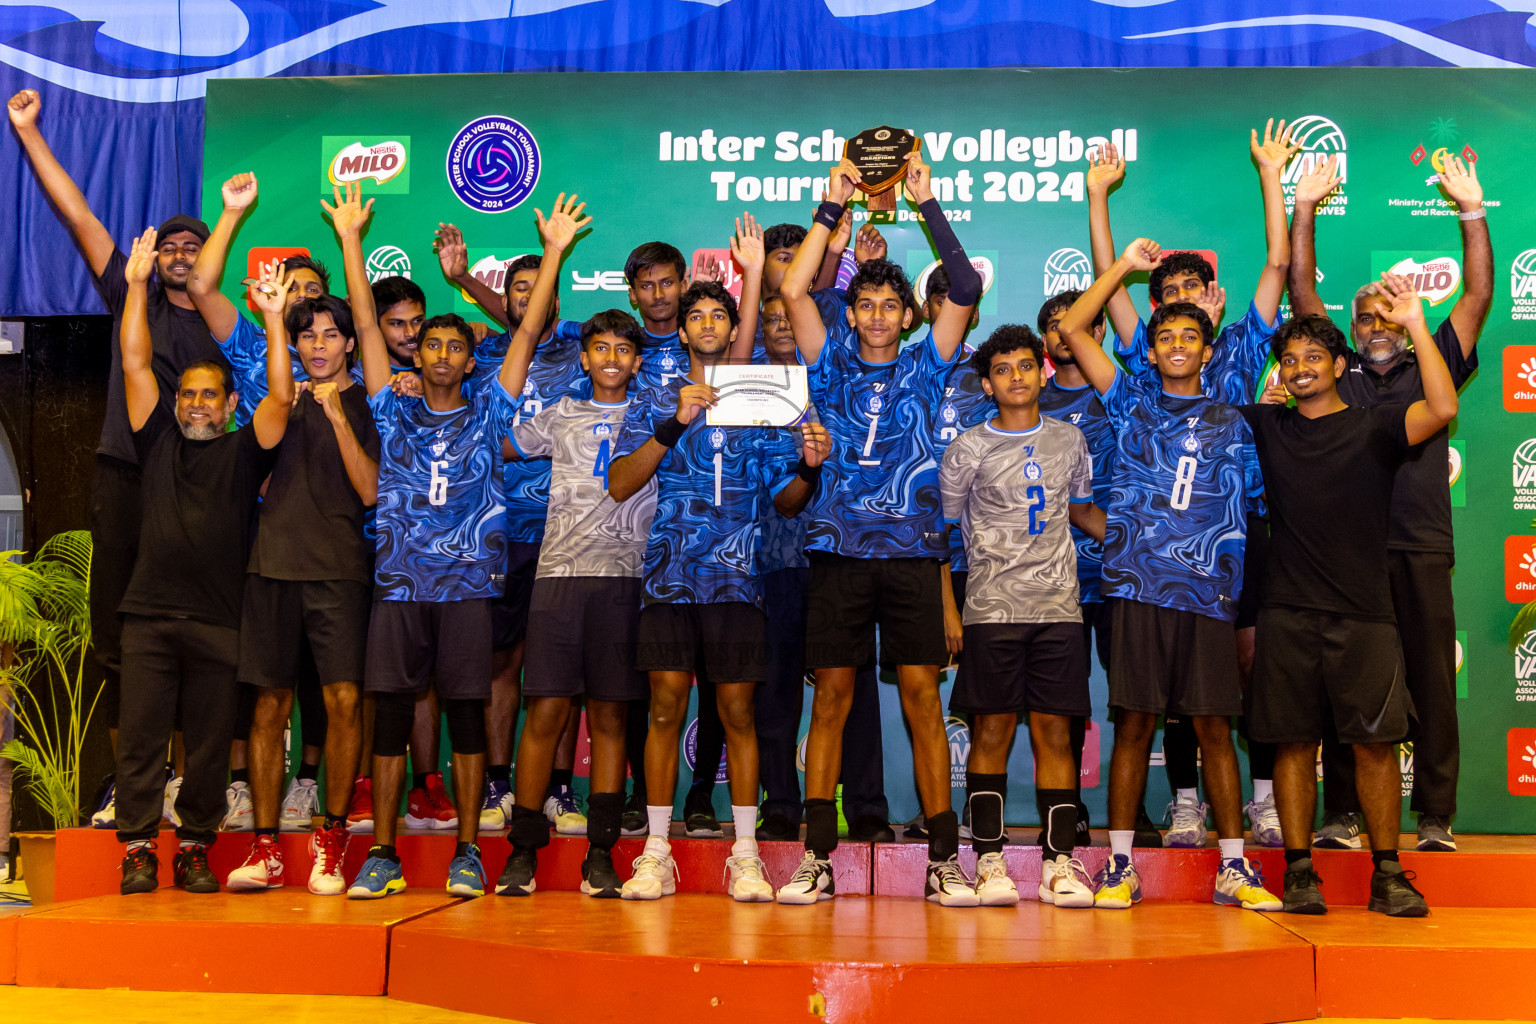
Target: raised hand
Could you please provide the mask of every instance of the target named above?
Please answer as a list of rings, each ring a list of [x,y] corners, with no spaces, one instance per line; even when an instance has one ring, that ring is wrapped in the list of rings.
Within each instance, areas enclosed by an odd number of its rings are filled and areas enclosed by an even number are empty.
[[[593,218],[583,216],[585,203],[578,203],[578,197],[573,192],[568,199],[562,192],[558,197],[548,219],[538,209],[534,209],[539,232],[545,247],[562,252],[572,243],[576,234],[590,224]]]
[[[847,247],[852,235],[852,207],[845,207],[844,211],[830,237],[827,246],[829,252],[840,255]],[[824,193],[823,200],[829,198],[829,194]]]
[[[419,374],[409,371],[405,371],[393,375],[390,379],[389,386],[397,396],[423,398],[424,392]]]
[[[1148,272],[1160,265],[1162,261],[1162,250],[1159,244],[1147,238],[1138,238],[1127,246],[1121,257],[1128,263],[1130,272],[1144,271]]]
[[[279,258],[259,267],[259,277],[246,279],[249,301],[267,316],[281,318],[286,308],[289,285],[288,272]]]
[[[887,243],[884,237],[874,225],[866,223],[858,232],[854,240],[855,261],[861,265],[871,259],[884,259],[887,254]]]
[[[810,469],[822,465],[831,452],[831,436],[823,424],[812,422],[805,422],[801,429],[801,442],[802,458]]]
[[[1465,163],[1457,156],[1448,156],[1444,163],[1444,169],[1439,176],[1439,183],[1442,190],[1464,213],[1482,208],[1483,196],[1483,189],[1477,176],[1475,163]]]
[[[23,89],[11,97],[8,103],[8,114],[12,125],[18,129],[34,126],[41,109],[40,97],[37,91],[30,89]]]
[[[931,187],[931,167],[922,160],[919,151],[906,155],[907,169],[905,184],[906,190],[913,203],[919,205],[933,198]]]
[[[857,167],[845,156],[830,172],[828,198],[839,205],[846,206],[853,194],[856,184],[862,181],[862,176]]]
[[[676,417],[679,422],[688,425],[703,411],[715,406],[717,402],[717,390],[708,384],[688,384],[679,391]]]
[[[455,225],[440,222],[434,234],[434,250],[438,257],[444,276],[451,280],[457,280],[468,275],[467,245],[460,230]]]
[[[760,276],[766,259],[762,227],[750,213],[744,213],[742,217],[735,220],[735,232],[730,241],[730,250],[735,261],[742,269],[744,277],[750,278]]]
[[[321,199],[321,206],[330,217],[337,235],[342,238],[353,236],[359,237],[371,216],[374,199],[370,197],[365,204],[361,200],[361,188],[359,182],[350,182],[342,186],[333,186],[334,206]]]
[[[1106,143],[1090,154],[1090,164],[1086,179],[1087,188],[1091,192],[1109,193],[1125,176],[1125,163],[1116,146],[1111,143]]]
[[[1213,280],[1204,287],[1201,292],[1194,300],[1194,304],[1207,313],[1212,325],[1213,330],[1218,328],[1224,314],[1226,299],[1226,291]]]
[[[1288,403],[1291,396],[1283,384],[1277,382],[1266,386],[1259,397],[1258,404],[1284,405]]]
[[[687,283],[720,283],[724,277],[724,271],[719,262],[713,254],[705,252],[699,255],[692,272]]]
[[[1390,308],[1382,312],[1382,317],[1388,321],[1408,329],[1425,324],[1423,304],[1412,279],[1404,276],[1383,272],[1381,281],[1376,284],[1376,292],[1390,303]]]
[[[346,417],[339,398],[339,386],[335,381],[312,384],[311,392],[314,399],[321,407],[330,421],[337,426],[346,422]]]
[[[1319,203],[1337,187],[1340,181],[1336,173],[1337,163],[1337,155],[1331,155],[1325,160],[1314,164],[1311,170],[1298,180],[1295,187],[1294,200],[1297,204],[1312,204]]]
[[[256,176],[249,172],[242,172],[231,177],[221,187],[224,210],[241,211],[249,208],[257,199],[258,187]]]
[[[1262,143],[1255,128],[1251,130],[1250,149],[1251,156],[1260,170],[1281,170],[1300,149],[1299,144],[1292,143],[1292,128],[1282,119],[1277,130],[1273,117],[1267,121]]]
[[[130,285],[146,283],[156,265],[156,246],[157,228],[150,227],[133,241],[124,272],[125,279]]]

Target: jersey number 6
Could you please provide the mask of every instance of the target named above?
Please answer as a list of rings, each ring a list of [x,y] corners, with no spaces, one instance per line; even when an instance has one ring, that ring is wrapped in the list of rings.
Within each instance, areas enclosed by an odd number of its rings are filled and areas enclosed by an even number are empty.
[[[441,506],[447,503],[449,478],[441,474],[439,470],[446,470],[449,464],[447,461],[432,461],[431,466],[431,478],[428,493],[429,504],[436,506]]]

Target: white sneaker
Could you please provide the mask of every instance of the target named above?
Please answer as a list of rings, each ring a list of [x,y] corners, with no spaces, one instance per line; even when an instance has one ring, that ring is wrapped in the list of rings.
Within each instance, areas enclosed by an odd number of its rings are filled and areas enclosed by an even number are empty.
[[[1085,866],[1079,859],[1060,856],[1054,859],[1043,859],[1041,879],[1037,896],[1041,902],[1067,908],[1092,908],[1094,904],[1094,891]]]
[[[1256,844],[1263,847],[1278,848],[1283,846],[1283,836],[1273,793],[1261,801],[1249,801],[1245,806],[1244,810],[1249,819],[1253,839]]]
[[[1015,905],[1021,900],[1016,886],[1007,873],[1002,853],[987,853],[980,856],[977,862],[975,890],[981,906],[1008,906]]]
[[[164,790],[163,813],[163,818],[169,821],[174,827],[180,827],[182,821],[176,811],[175,806],[183,781],[181,776],[176,776],[168,781]]]
[[[307,832],[313,829],[313,818],[319,811],[318,787],[316,780],[295,778],[290,783],[284,798],[280,815],[279,831],[288,832],[302,831]]]
[[[928,861],[924,895],[927,900],[948,907],[973,907],[979,905],[979,897],[973,884],[965,877],[958,864],[957,858],[953,857],[943,861]]]
[[[1170,847],[1201,848],[1205,846],[1208,839],[1206,821],[1208,805],[1198,800],[1181,799],[1176,797],[1168,806],[1170,826],[1164,837],[1165,845]]]
[[[650,837],[647,842],[642,855],[633,861],[633,876],[621,887],[621,898],[628,900],[652,900],[674,894],[676,890],[677,869],[666,840]]]
[[[226,790],[226,799],[227,811],[221,826],[222,830],[228,832],[251,832],[254,826],[253,804],[248,782],[233,782]]]
[[[227,876],[226,885],[228,889],[238,891],[270,889],[283,887],[284,881],[284,868],[282,852],[275,837],[261,834],[253,843],[244,861]]]
[[[547,797],[541,810],[559,835],[587,835],[587,818],[581,811],[575,793],[567,786],[561,786],[556,793]]]
[[[115,808],[115,783],[109,789],[101,805],[92,815],[90,821],[92,829],[116,829]]]
[[[829,860],[816,859],[814,852],[807,850],[792,877],[776,894],[777,903],[789,905],[807,905],[834,898],[835,893],[834,879]]]
[[[731,856],[725,864],[730,878],[728,892],[736,902],[773,902],[775,894],[773,888],[766,878],[766,868],[759,856],[754,854],[745,856]]]
[[[312,834],[309,844],[312,866],[308,881],[308,890],[316,895],[343,895],[347,889],[347,883],[341,871],[350,835],[343,826],[332,829],[317,829]]]

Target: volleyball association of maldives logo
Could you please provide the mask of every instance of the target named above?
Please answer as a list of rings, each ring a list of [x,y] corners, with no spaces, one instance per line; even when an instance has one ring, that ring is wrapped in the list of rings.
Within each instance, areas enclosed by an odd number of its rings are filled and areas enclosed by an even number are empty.
[[[471,120],[456,133],[447,150],[446,171],[451,190],[466,206],[484,213],[500,213],[513,209],[529,197],[537,184],[541,167],[540,151],[533,134],[519,122],[507,116],[491,115]]]

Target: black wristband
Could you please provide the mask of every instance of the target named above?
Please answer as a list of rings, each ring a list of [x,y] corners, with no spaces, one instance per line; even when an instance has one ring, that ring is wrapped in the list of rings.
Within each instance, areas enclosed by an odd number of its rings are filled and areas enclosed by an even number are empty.
[[[655,429],[653,437],[657,442],[670,449],[676,445],[687,429],[687,425],[679,421],[674,414]]]
[[[815,223],[821,224],[827,227],[829,231],[835,232],[844,211],[844,206],[829,200],[821,202],[813,219]]]
[[[819,481],[823,466],[819,465],[812,467],[808,465],[802,456],[797,463],[794,470],[795,475],[814,487]]]
[[[982,281],[955,235],[952,227],[936,198],[922,202],[919,207],[943,266],[949,278],[950,288],[946,301],[953,301],[960,305],[974,305],[981,296]]]

